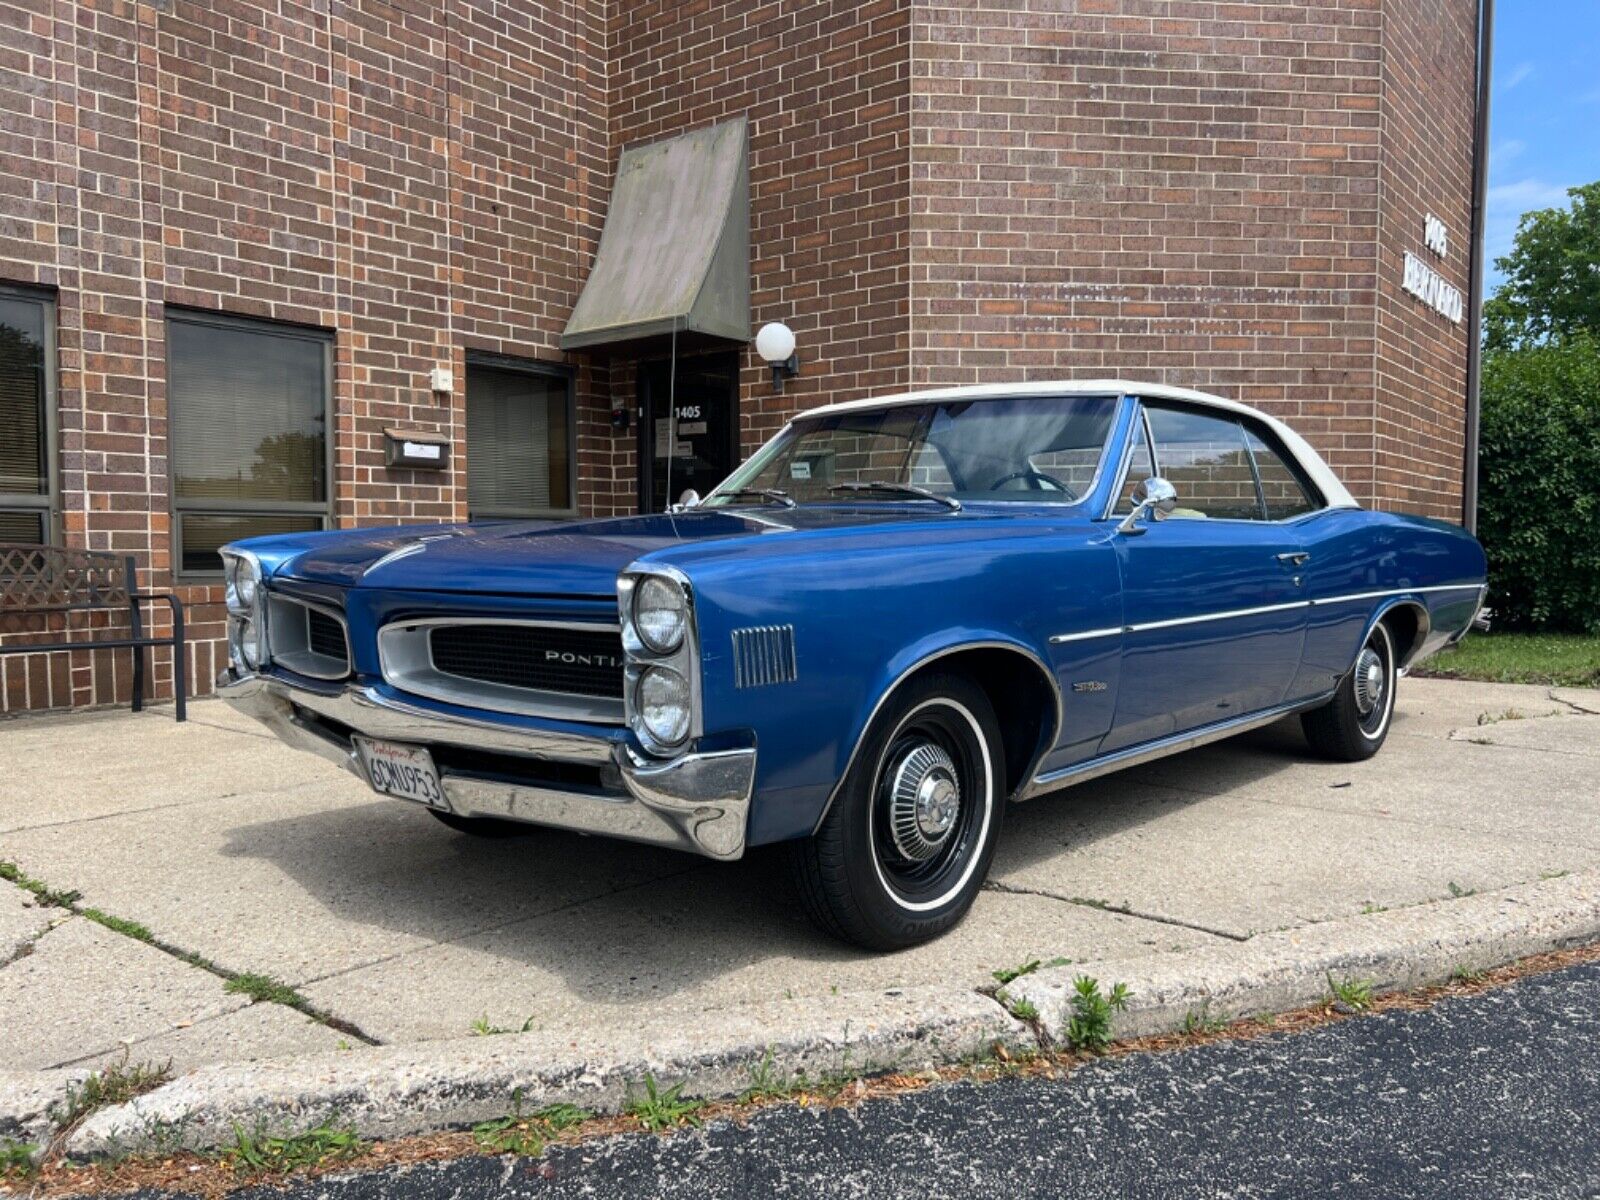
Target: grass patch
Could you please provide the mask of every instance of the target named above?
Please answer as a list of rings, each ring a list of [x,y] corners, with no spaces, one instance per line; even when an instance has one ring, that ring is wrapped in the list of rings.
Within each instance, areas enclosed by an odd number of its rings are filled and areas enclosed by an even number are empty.
[[[159,1086],[170,1078],[171,1061],[160,1065],[147,1062],[129,1063],[126,1050],[123,1058],[100,1071],[91,1073],[82,1083],[70,1086],[64,1102],[53,1111],[52,1115],[58,1127],[64,1129],[73,1126],[89,1115],[103,1108],[124,1103]]]
[[[471,1027],[471,1033],[475,1036],[496,1036],[519,1032],[526,1033],[532,1029],[535,1017],[529,1016],[519,1029],[514,1029],[493,1025],[485,1015],[473,1021]]]
[[[699,1126],[700,1112],[707,1106],[704,1100],[686,1100],[681,1097],[684,1080],[665,1090],[660,1089],[653,1075],[647,1073],[644,1082],[644,1093],[630,1102],[624,1110],[625,1114],[639,1121],[643,1128],[652,1132],[660,1132],[685,1124]]]
[[[1071,960],[1063,957],[1057,957],[1047,961],[1043,961],[1036,959],[1030,960],[1015,967],[998,969],[990,973],[999,985],[1003,986],[1043,968],[1051,968],[1068,965]]]
[[[154,934],[141,923],[109,914],[94,908],[84,908],[79,910],[82,917],[100,925],[111,931],[147,944],[153,944],[155,940]]]
[[[1500,633],[1470,636],[1455,647],[1446,649],[1417,667],[1414,673],[1423,676],[1564,687],[1600,687],[1600,638],[1555,634]]]
[[[1113,1041],[1112,1022],[1113,1013],[1126,1009],[1129,994],[1126,984],[1116,983],[1106,995],[1101,993],[1098,981],[1086,975],[1080,975],[1074,981],[1074,994],[1071,999],[1072,1013],[1068,1019],[1064,1033],[1067,1044],[1073,1049],[1097,1054],[1105,1051]]]
[[[511,1111],[504,1117],[477,1124],[472,1130],[474,1142],[481,1149],[491,1153],[510,1153],[522,1156],[536,1157],[542,1154],[549,1140],[564,1130],[580,1124],[592,1118],[593,1113],[570,1104],[562,1103],[549,1105],[529,1114],[522,1111],[522,1092],[520,1088],[513,1092]]]
[[[32,1178],[37,1172],[36,1156],[39,1150],[37,1145],[5,1139],[0,1141],[0,1181],[19,1182]]]
[[[1336,978],[1329,974],[1327,978],[1331,995],[1337,1004],[1341,1004],[1353,1012],[1362,1012],[1367,1010],[1373,1005],[1373,983],[1369,980],[1350,978]]]
[[[313,1168],[356,1157],[366,1148],[352,1126],[335,1124],[330,1120],[304,1132],[287,1135],[268,1135],[259,1127],[250,1132],[234,1123],[234,1142],[220,1150],[220,1159],[240,1175],[274,1175]]]
[[[1210,1010],[1208,1000],[1197,1009],[1190,1009],[1185,1015],[1181,1030],[1185,1035],[1202,1035],[1219,1033],[1226,1028],[1227,1022],[1213,1015]]]
[[[29,876],[14,863],[0,860],[0,880],[8,881],[31,893],[41,905],[71,910],[73,906],[82,896],[77,890],[57,890]]]
[[[240,994],[248,996],[253,1003],[273,1003],[306,1011],[310,1009],[309,1002],[293,987],[264,974],[246,972],[232,977],[225,983],[225,991],[230,994]]]

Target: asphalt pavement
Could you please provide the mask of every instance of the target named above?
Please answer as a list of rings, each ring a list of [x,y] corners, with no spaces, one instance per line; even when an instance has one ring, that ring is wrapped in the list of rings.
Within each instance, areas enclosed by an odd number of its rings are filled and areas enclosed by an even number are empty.
[[[1584,964],[1429,1008],[1356,1017],[1303,1033],[1101,1060],[1055,1080],[1032,1078],[953,1084],[848,1108],[775,1107],[754,1113],[743,1125],[722,1121],[667,1137],[632,1135],[553,1148],[543,1160],[484,1158],[318,1180],[266,1195],[297,1200],[566,1197],[826,1198],[1033,1197],[1229,1197],[1540,1198],[1600,1198],[1600,964]]]

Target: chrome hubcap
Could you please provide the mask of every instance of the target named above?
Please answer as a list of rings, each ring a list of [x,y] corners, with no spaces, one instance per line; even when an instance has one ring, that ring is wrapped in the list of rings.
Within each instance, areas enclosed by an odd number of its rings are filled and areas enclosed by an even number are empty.
[[[955,765],[949,754],[935,744],[923,742],[910,749],[888,775],[889,828],[897,851],[906,859],[917,862],[927,861],[938,852],[955,826],[960,809],[960,792]]]
[[[1383,703],[1386,680],[1383,661],[1380,655],[1370,647],[1366,647],[1362,652],[1358,660],[1354,677],[1354,687],[1357,709],[1362,716],[1370,715]]]

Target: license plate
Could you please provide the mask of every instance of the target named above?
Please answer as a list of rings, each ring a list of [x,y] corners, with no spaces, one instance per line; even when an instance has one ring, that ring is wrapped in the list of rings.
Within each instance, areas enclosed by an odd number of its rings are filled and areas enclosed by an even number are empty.
[[[432,808],[450,811],[450,806],[445,798],[431,754],[424,748],[358,737],[356,741],[370,783],[379,793],[420,803]]]

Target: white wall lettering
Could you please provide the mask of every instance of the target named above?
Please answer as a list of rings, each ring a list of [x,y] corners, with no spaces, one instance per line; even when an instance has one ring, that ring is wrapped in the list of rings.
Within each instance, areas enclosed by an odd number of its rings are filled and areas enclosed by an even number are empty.
[[[1426,214],[1424,226],[1424,239],[1426,247],[1440,258],[1448,257],[1449,241],[1448,231],[1443,221],[1431,214]]]
[[[1430,266],[1410,251],[1405,256],[1403,280],[1404,289],[1456,324],[1461,324],[1464,317],[1464,299],[1461,291],[1446,281]]]

